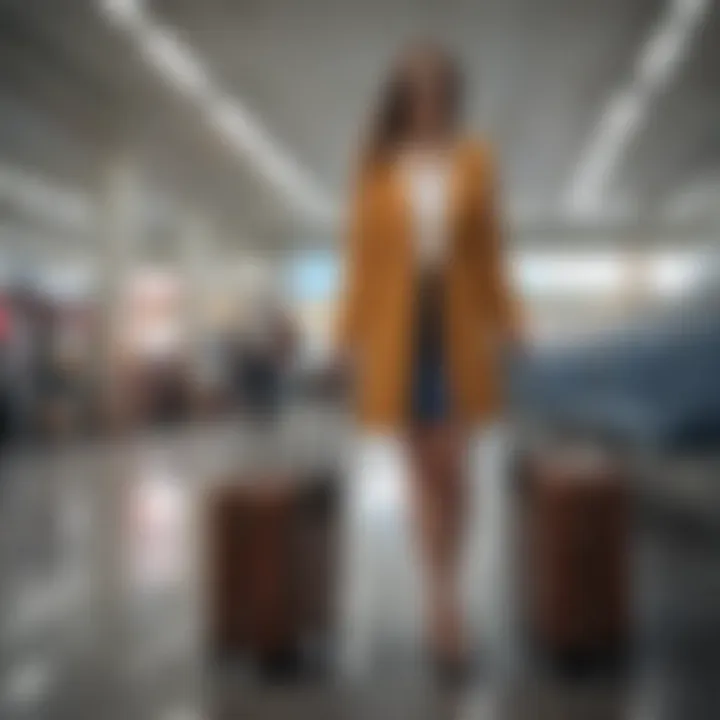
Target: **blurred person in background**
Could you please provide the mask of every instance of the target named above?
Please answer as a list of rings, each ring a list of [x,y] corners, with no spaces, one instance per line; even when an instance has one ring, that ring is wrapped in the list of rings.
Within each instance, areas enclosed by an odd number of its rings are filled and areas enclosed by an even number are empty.
[[[140,277],[130,294],[123,331],[122,347],[124,371],[130,381],[130,395],[139,408],[144,422],[175,422],[182,419],[185,409],[185,378],[184,374],[186,342],[185,330],[179,308],[179,295],[175,278],[168,273],[151,271]]]
[[[254,418],[271,419],[275,417],[282,401],[282,382],[285,371],[296,350],[295,330],[290,320],[289,314],[273,288],[261,287],[250,300],[245,317],[240,340],[241,351],[242,395],[245,407]]]
[[[48,360],[48,368],[43,388],[46,406],[46,415],[45,420],[48,425],[45,429],[53,433],[66,433],[72,430],[78,429],[87,394],[87,348],[79,309],[68,304],[59,304],[54,311],[48,335],[51,339],[51,350]]]
[[[414,510],[426,585],[427,643],[430,657],[441,679],[455,679],[467,671],[469,656],[459,595],[459,572],[466,494],[463,466],[468,433],[500,413],[503,404],[500,360],[520,342],[519,323],[504,267],[496,169],[490,148],[485,143],[462,136],[464,90],[459,66],[445,50],[431,43],[417,43],[402,54],[385,85],[360,166],[352,203],[344,303],[338,328],[338,366],[351,377],[360,425],[368,430],[398,433],[407,440],[413,479]]]
[[[36,429],[43,385],[44,373],[47,367],[47,353],[49,344],[47,316],[47,311],[39,294],[25,282],[20,282],[10,293],[9,308],[10,322],[5,343],[4,372],[9,410],[11,433],[14,437],[28,440]]]
[[[12,314],[9,299],[4,292],[0,297],[0,444],[6,442],[10,436],[12,425],[12,411],[10,395],[11,391],[11,382],[9,368],[9,352],[12,330]]]

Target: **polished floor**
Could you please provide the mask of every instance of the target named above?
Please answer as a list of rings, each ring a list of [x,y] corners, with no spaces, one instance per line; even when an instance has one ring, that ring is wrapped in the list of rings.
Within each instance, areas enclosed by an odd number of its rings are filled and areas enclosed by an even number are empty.
[[[1,460],[0,493],[0,719],[5,720],[43,719],[94,720],[199,720],[203,718],[391,718],[508,718],[701,720],[720,717],[720,536],[714,530],[720,507],[710,502],[717,486],[712,463],[657,468],[658,482],[640,482],[634,550],[635,648],[626,674],[563,680],[530,656],[520,632],[513,581],[513,506],[502,466],[504,436],[489,436],[477,445],[475,479],[471,511],[474,521],[467,552],[467,594],[473,637],[484,639],[484,671],[464,693],[453,696],[436,691],[417,650],[421,610],[395,447],[386,443],[348,444],[343,419],[305,410],[285,419],[280,442],[238,421],[148,433],[127,440],[10,449]],[[249,465],[297,466],[338,462],[347,483],[344,498],[343,616],[333,678],[281,687],[262,686],[248,678],[242,668],[208,666],[203,657],[203,498],[212,484]],[[676,484],[686,489],[681,498],[666,495]]]

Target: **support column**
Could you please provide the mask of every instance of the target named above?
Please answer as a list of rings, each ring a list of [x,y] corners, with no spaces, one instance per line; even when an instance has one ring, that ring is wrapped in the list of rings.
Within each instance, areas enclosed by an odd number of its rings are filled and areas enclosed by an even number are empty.
[[[141,190],[138,169],[132,157],[126,154],[116,154],[108,160],[104,169],[99,201],[98,234],[98,303],[99,309],[98,380],[104,411],[114,402],[120,373],[120,329],[123,297],[141,246]]]
[[[128,717],[125,687],[128,655],[127,640],[128,605],[127,566],[128,493],[133,479],[132,445],[123,425],[113,427],[112,442],[102,444],[97,460],[96,475],[88,489],[93,509],[93,544],[92,551],[93,587],[93,617],[96,641],[93,671],[97,673],[97,681],[108,698],[107,705],[119,717]],[[98,312],[96,369],[102,417],[122,393],[120,388],[119,325],[121,318],[123,296],[140,247],[142,196],[140,176],[132,155],[123,152],[108,156],[99,181],[97,237],[98,282],[97,286]]]
[[[224,267],[217,258],[218,250],[215,233],[209,221],[201,215],[195,214],[188,217],[184,225],[181,237],[181,270],[185,292],[184,298],[185,336],[195,408],[212,406],[214,399],[213,386],[220,371],[217,356],[212,344],[214,339],[209,320],[210,292],[218,287],[221,280],[219,271]]]
[[[193,378],[197,380],[202,379],[203,362],[205,358],[204,347],[206,336],[207,288],[210,281],[213,238],[209,223],[201,215],[193,214],[186,218],[181,235],[181,275],[183,279],[184,297],[185,333]]]

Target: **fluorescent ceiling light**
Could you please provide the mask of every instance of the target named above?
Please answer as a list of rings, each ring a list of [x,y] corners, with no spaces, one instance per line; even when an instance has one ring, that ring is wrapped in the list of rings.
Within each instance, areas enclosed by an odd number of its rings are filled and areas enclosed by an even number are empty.
[[[143,0],[100,0],[100,6],[103,13],[107,18],[117,24],[128,28],[141,25],[144,20],[144,4]]]
[[[197,58],[187,51],[178,37],[167,31],[155,28],[148,28],[141,32],[139,38],[142,51],[149,62],[174,85],[180,89],[193,95],[200,96],[210,91],[210,81],[207,73]]]
[[[327,219],[327,215],[332,215],[332,207],[322,191],[294,160],[291,156],[284,151],[247,109],[234,99],[226,98],[209,105],[208,118],[211,124],[239,154],[251,159],[266,179],[303,210],[308,211],[317,218]]]
[[[656,31],[648,40],[638,57],[636,65],[636,78],[640,86],[651,92],[660,88],[670,80],[688,51],[689,43],[691,39],[694,22],[694,18],[671,11],[665,17],[664,21],[660,23]]]
[[[272,136],[258,119],[242,105],[240,101],[215,88],[202,60],[171,31],[155,23],[140,0],[100,0],[104,14],[125,29],[139,46],[143,56],[153,69],[174,86],[189,95],[205,114],[209,123],[240,157],[250,160],[264,178],[302,212],[322,222],[332,221],[335,217],[335,205],[289,153]]]
[[[74,229],[87,229],[92,221],[93,211],[92,204],[86,195],[73,189],[61,187],[38,176],[12,166],[0,166],[0,198],[30,215],[40,216],[54,223],[58,222]]]
[[[641,49],[635,64],[635,70],[628,85],[612,95],[565,193],[565,206],[571,214],[598,214],[603,210],[606,191],[615,168],[633,136],[637,132],[654,97],[673,76],[686,56],[694,33],[710,6],[708,0],[670,0],[660,22]]]
[[[703,17],[709,10],[713,0],[674,0],[672,10],[677,17],[683,20],[694,22]]]
[[[593,143],[585,153],[584,160],[566,193],[565,203],[570,213],[586,215],[599,215],[603,208],[603,191],[622,152],[642,121],[643,113],[643,99],[640,94],[630,89],[619,92],[609,103],[597,127]]]
[[[631,90],[617,95],[614,101],[608,109],[604,124],[609,135],[616,139],[620,138],[623,134],[636,129],[641,118],[642,108],[642,102],[639,94]]]
[[[269,144],[264,132],[258,122],[241,106],[230,99],[224,99],[211,104],[208,110],[208,118],[214,128],[237,148],[245,148],[250,153],[256,153],[258,148],[263,148],[266,153]],[[271,162],[270,168],[275,164]]]
[[[602,209],[601,191],[629,137],[636,129],[642,118],[642,105],[640,96],[631,92],[622,92],[615,97],[608,106],[599,126],[593,147],[587,152],[587,159],[581,173],[576,178],[568,193],[566,204],[572,212],[585,215],[599,214]]]

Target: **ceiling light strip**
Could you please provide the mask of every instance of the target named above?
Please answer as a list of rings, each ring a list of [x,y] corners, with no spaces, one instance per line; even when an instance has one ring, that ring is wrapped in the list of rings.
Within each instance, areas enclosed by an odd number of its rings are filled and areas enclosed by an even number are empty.
[[[91,225],[93,218],[93,206],[88,196],[79,191],[60,186],[37,175],[8,165],[0,165],[0,199],[28,214],[41,217],[53,222],[58,222],[76,230],[87,230]]]
[[[142,0],[102,0],[101,8],[106,18],[129,34],[148,64],[171,85],[190,98],[202,109],[209,124],[242,159],[249,159],[267,181],[281,193],[300,211],[318,220],[326,221],[334,217],[335,205],[315,181],[277,141],[239,99],[233,97],[214,84],[202,60],[172,31],[156,23],[146,10]]]
[[[631,139],[638,131],[654,98],[672,79],[687,55],[694,35],[711,6],[709,0],[670,0],[664,14],[638,54],[630,81],[611,97],[565,193],[565,205],[570,214],[597,215],[602,211],[606,192],[612,175]]]

